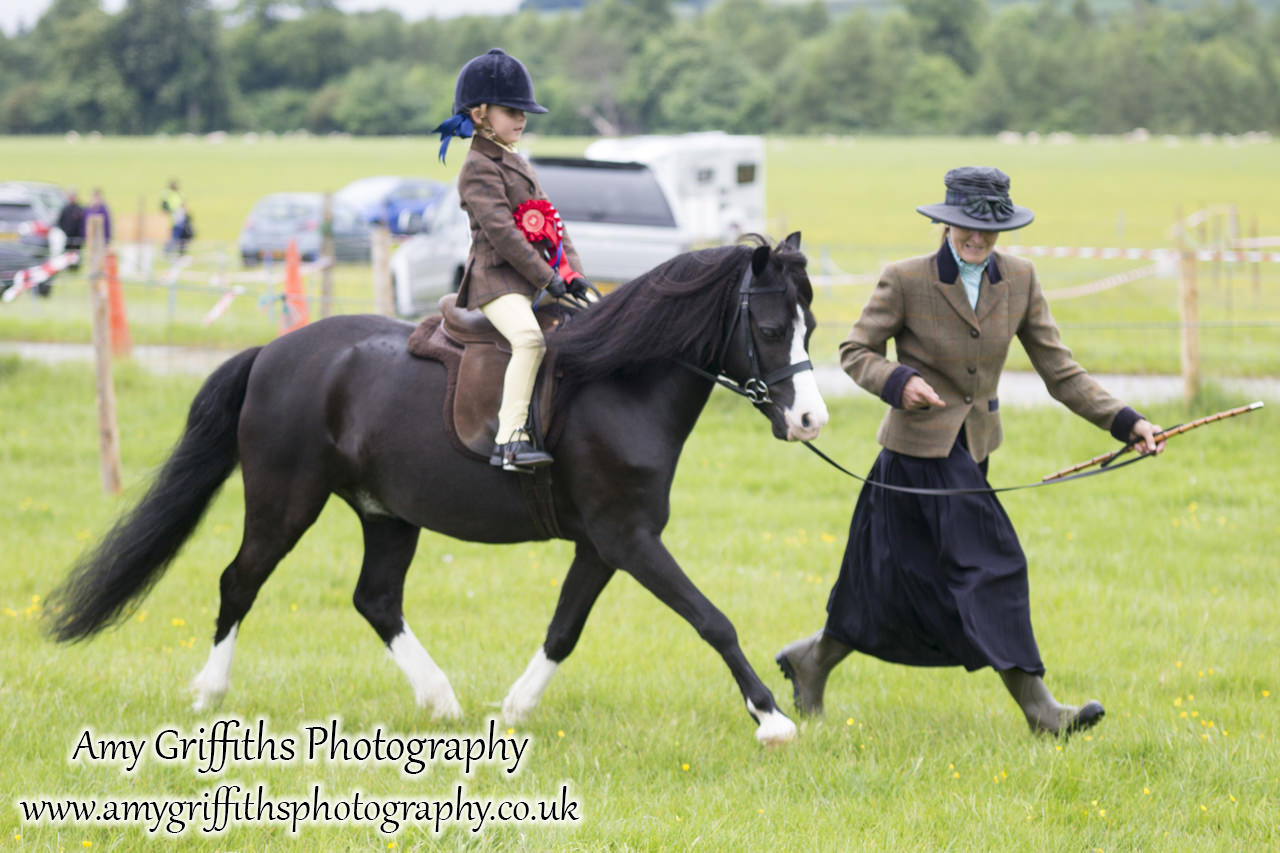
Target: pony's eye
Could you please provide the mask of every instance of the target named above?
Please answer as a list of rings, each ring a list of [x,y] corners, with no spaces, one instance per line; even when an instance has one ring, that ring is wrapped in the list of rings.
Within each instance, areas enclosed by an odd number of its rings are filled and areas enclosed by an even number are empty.
[[[780,340],[784,337],[785,331],[783,327],[777,326],[762,326],[760,331],[763,337],[768,340],[775,341]]]

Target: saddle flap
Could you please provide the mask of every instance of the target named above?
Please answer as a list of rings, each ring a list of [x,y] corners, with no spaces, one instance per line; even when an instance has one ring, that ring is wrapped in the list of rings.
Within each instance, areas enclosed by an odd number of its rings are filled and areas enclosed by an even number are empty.
[[[487,460],[494,445],[506,366],[510,359],[510,348],[505,339],[479,310],[457,308],[455,294],[448,294],[439,301],[441,313],[424,319],[410,337],[409,348],[413,355],[438,361],[446,367],[448,379],[444,405],[444,422],[455,447],[475,458]],[[544,360],[532,403],[536,407],[534,423],[541,425],[544,437],[548,432],[552,383],[546,381],[548,365]],[[534,312],[545,332],[558,324],[560,317],[552,312]]]

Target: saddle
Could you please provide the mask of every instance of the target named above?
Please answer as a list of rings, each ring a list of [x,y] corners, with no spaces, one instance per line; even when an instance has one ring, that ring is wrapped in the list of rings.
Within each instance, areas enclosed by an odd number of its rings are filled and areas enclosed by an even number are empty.
[[[447,294],[439,300],[440,314],[426,317],[409,337],[408,348],[412,355],[440,362],[447,370],[447,384],[444,402],[444,423],[452,443],[464,455],[487,462],[494,446],[505,371],[512,352],[506,340],[478,309],[464,309],[456,306],[456,294]],[[530,407],[533,443],[550,450],[559,436],[552,419],[551,402],[554,386],[554,372],[549,354],[542,363]],[[564,320],[566,313],[562,307],[553,304],[534,312],[545,335]]]

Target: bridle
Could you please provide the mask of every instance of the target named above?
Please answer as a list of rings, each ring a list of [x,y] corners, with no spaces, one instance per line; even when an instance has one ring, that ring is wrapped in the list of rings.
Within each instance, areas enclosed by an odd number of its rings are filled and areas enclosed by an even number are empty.
[[[787,365],[763,375],[751,328],[750,300],[753,295],[786,292],[786,284],[757,287],[751,262],[749,260],[738,291],[737,305],[724,336],[714,355],[711,372],[678,358],[676,362],[697,374],[713,381],[744,397],[757,406],[772,404],[769,386],[805,370],[812,370],[812,362],[807,359]],[[736,340],[745,351],[749,367],[749,377],[740,383],[723,374],[724,360]]]

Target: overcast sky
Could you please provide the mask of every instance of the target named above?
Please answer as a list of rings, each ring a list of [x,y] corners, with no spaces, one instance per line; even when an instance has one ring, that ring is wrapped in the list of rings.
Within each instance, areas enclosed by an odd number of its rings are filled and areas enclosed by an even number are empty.
[[[452,17],[461,14],[498,14],[515,11],[521,0],[337,0],[337,5],[345,11],[354,11],[385,8],[398,10],[407,19],[416,20],[431,16],[442,17]],[[21,26],[32,27],[53,0],[0,0],[0,29],[11,36]],[[114,12],[124,7],[125,0],[99,0],[107,11]],[[233,0],[212,0],[215,6],[229,6]]]

